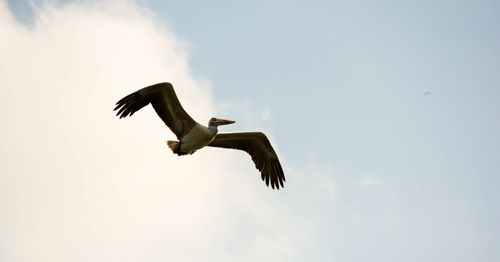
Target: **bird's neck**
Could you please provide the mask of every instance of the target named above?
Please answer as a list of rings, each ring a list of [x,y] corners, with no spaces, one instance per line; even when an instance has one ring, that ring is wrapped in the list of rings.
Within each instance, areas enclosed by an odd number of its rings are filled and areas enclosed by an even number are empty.
[[[209,126],[208,128],[208,132],[211,137],[212,135],[212,137],[216,135],[218,131],[217,126]]]

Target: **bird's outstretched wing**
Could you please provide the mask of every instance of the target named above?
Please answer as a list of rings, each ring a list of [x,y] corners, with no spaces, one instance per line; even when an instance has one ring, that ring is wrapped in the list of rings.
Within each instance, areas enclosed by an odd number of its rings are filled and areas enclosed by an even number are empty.
[[[267,137],[262,132],[244,132],[242,133],[225,133],[217,134],[215,138],[208,146],[244,150],[250,155],[256,167],[261,173],[261,177],[268,187],[271,182],[271,187],[279,190],[280,184],[283,188],[285,179],[283,171],[277,155]]]
[[[158,115],[177,137],[180,140],[196,123],[185,111],[179,101],[171,84],[167,82],[164,82],[146,87],[139,90],[126,96],[117,102],[114,111],[118,110],[116,115],[122,117],[131,116],[136,112],[145,106],[151,103],[154,109]]]

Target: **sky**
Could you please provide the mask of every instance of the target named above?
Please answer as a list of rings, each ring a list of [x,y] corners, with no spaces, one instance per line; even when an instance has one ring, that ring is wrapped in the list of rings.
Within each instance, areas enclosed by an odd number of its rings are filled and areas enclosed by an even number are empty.
[[[216,1],[158,1],[148,0],[10,1],[0,0],[0,191],[0,261],[312,261],[499,261],[500,179],[500,74],[499,1]],[[236,120],[236,124],[222,127],[219,132],[264,130],[278,153],[287,178],[284,190],[267,189],[246,153],[208,148],[186,158],[172,155],[165,142],[175,137],[148,106],[130,118],[119,120],[112,111],[116,100],[142,87],[165,80],[172,83],[187,113],[204,125],[213,116]]]

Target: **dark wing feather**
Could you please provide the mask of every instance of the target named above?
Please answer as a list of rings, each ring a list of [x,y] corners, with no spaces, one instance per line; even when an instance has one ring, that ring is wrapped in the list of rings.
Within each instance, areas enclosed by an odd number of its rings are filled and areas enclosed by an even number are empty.
[[[117,102],[114,111],[118,110],[117,114],[122,118],[127,116],[131,116],[136,112],[145,106],[151,103],[154,109],[158,115],[177,137],[180,140],[196,123],[185,111],[179,101],[171,84],[167,82],[163,83],[160,83],[146,87],[126,96]]]
[[[283,171],[277,155],[267,137],[262,132],[245,132],[243,133],[227,133],[217,134],[215,138],[208,146],[243,150],[249,153],[256,167],[261,173],[262,181],[263,179],[268,187],[270,182],[272,188],[279,189],[280,184],[283,188],[285,179]]]

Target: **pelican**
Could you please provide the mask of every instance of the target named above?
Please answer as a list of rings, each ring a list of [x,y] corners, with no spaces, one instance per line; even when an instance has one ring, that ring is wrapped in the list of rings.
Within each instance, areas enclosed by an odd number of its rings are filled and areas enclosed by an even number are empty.
[[[212,117],[208,122],[208,127],[200,124],[191,118],[188,113],[184,110],[178,99],[171,83],[163,82],[146,87],[139,90],[126,96],[117,102],[113,111],[119,110],[116,115],[122,118],[133,115],[136,112],[150,103],[153,107],[157,114],[176,136],[179,141],[167,141],[168,147],[176,154],[180,156],[193,154],[198,150],[206,146],[243,150],[247,152],[251,157],[256,167],[261,173],[261,177],[268,187],[270,183],[273,190],[284,186],[285,177],[277,155],[268,139],[263,132],[218,133],[218,126],[236,123],[234,121]]]

